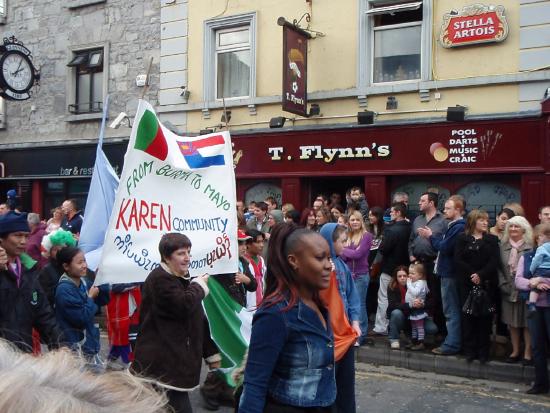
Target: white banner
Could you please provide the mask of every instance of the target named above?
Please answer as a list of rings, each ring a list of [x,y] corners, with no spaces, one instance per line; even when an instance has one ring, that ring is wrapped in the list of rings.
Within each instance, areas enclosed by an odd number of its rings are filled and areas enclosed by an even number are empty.
[[[113,210],[109,223],[97,276],[96,284],[140,282],[161,263],[157,245],[162,235],[171,232],[179,232],[188,236],[192,242],[190,275],[204,274],[235,273],[238,267],[236,203],[236,194],[231,141],[228,131],[196,137],[181,137],[171,132],[160,123],[151,105],[144,101],[140,101],[134,122]]]

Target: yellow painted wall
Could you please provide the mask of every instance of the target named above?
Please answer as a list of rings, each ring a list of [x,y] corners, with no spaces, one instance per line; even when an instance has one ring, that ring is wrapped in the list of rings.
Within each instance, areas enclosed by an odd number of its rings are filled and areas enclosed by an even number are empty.
[[[282,28],[276,24],[277,17],[284,16],[290,21],[300,18],[304,12],[312,13],[311,28],[323,32],[327,35],[310,41],[308,59],[308,92],[348,89],[356,87],[357,78],[358,2],[350,0],[342,1],[312,0],[312,7],[304,0],[232,0],[228,2],[217,0],[197,0],[189,2],[188,74],[189,88],[192,92],[189,103],[199,103],[203,101],[203,23],[206,19],[257,11],[256,85],[258,97],[280,95],[282,79]],[[438,42],[443,16],[452,9],[461,9],[463,5],[475,3],[475,0],[434,0],[433,53],[433,64],[435,79],[451,79],[487,75],[514,73],[518,70],[519,40],[519,2],[515,0],[500,0],[494,4],[503,4],[511,31],[504,43],[445,49]],[[442,108],[459,104],[469,106],[468,115],[513,112],[519,109],[517,85],[503,85],[440,90],[442,97],[440,101],[434,100],[432,91],[431,102],[420,102],[418,92],[398,93],[399,110],[408,110]],[[258,122],[252,125],[234,126],[231,130],[266,128],[270,117],[283,115],[279,104],[257,105],[257,116],[250,116],[247,106],[232,109],[231,125]],[[319,101],[324,116],[354,115],[360,109],[356,98]],[[190,133],[219,122],[221,111],[212,110],[211,119],[203,120],[200,110],[188,111],[187,128]],[[391,115],[380,115],[379,120],[406,119],[445,116],[445,113],[422,113]],[[297,121],[295,125],[347,123],[356,123],[354,116],[348,118],[319,120],[313,119]],[[381,96],[368,96],[368,109],[378,112],[384,111],[387,95]]]
[[[308,91],[354,88],[356,81],[357,7],[355,1],[327,2],[314,2],[312,10],[304,0],[284,0],[230,1],[226,12],[220,15],[223,10],[224,2],[217,0],[202,0],[189,2],[189,37],[188,41],[189,65],[189,90],[194,91],[190,102],[202,101],[202,82],[203,36],[204,21],[211,18],[235,15],[257,11],[257,27],[256,50],[257,96],[277,95],[281,93],[282,75],[282,28],[276,24],[278,16],[284,16],[290,21],[298,19],[306,12],[312,13],[311,28],[324,32],[326,36],[311,41],[309,45],[308,64],[310,68],[322,68],[322,70],[311,70],[308,76]]]
[[[516,73],[519,65],[519,0],[499,0],[493,3],[479,2],[486,5],[494,4],[504,6],[510,31],[506,40],[500,43],[492,43],[446,49],[441,46],[438,41],[443,21],[444,14],[453,10],[461,10],[464,5],[470,5],[478,2],[471,0],[460,0],[446,1],[434,0],[434,36],[433,63],[435,79],[450,79],[499,74]]]

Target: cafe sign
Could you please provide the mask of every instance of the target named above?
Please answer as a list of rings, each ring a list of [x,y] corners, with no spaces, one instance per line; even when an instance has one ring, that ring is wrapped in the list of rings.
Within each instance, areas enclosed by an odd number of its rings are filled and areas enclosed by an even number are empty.
[[[501,42],[505,40],[508,34],[509,30],[504,7],[500,5],[496,6],[491,5],[487,6],[482,4],[472,4],[464,7],[460,12],[452,11],[444,15],[440,38],[440,42],[443,47],[448,48],[477,44]]]

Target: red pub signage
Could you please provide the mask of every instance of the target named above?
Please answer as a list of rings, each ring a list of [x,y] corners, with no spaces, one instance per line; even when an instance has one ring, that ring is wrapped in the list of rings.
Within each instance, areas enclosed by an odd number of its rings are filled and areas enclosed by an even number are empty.
[[[505,15],[505,10],[503,6],[495,6],[491,5],[487,6],[480,4],[467,5],[459,12],[453,11],[444,15],[442,28],[440,36],[440,42],[444,48],[448,48],[478,44],[496,42],[501,42],[506,39],[509,30]]]
[[[282,110],[302,116],[307,116],[307,46],[309,34],[289,24],[283,25],[283,76],[282,99]]]

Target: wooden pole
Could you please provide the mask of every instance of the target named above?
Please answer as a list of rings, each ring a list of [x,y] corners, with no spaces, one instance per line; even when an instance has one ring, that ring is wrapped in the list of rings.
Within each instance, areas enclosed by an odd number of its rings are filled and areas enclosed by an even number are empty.
[[[146,82],[141,96],[141,100],[143,100],[145,95],[148,90],[150,81],[149,82],[149,78],[152,66],[153,61],[153,57],[151,57],[150,60],[147,71],[146,76]]]

